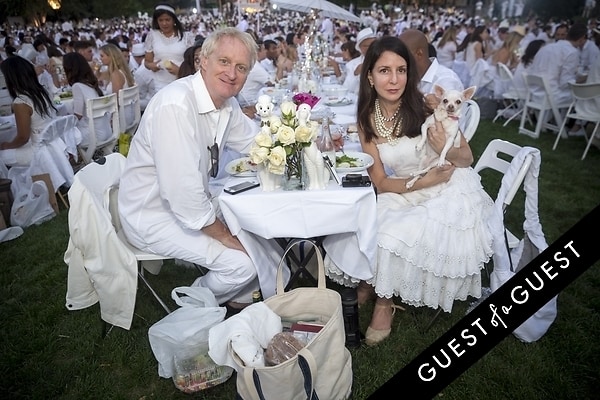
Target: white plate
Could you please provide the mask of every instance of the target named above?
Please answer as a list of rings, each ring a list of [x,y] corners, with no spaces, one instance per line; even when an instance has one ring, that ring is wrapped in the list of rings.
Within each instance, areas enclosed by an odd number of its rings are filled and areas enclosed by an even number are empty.
[[[256,175],[256,165],[253,165],[248,157],[244,157],[230,161],[226,166],[225,171],[230,174],[239,177],[248,177]]]
[[[346,106],[354,103],[353,102],[352,100],[347,98],[329,98],[325,103],[325,105],[332,107],[341,106]]]
[[[358,152],[346,151],[345,153],[347,157],[356,158],[361,165],[353,167],[341,167],[337,166],[337,161],[336,164],[336,171],[344,173],[349,172],[358,172],[363,171],[370,167],[374,162],[373,158],[369,154]],[[341,152],[336,152],[336,159],[345,155]]]

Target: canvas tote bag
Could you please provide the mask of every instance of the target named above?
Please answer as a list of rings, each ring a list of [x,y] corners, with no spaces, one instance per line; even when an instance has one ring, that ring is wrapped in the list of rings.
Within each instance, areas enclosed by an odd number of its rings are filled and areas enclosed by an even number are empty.
[[[305,399],[318,400],[340,400],[349,398],[352,386],[352,365],[351,354],[345,346],[345,336],[341,298],[338,292],[327,288],[322,255],[316,245],[311,240],[300,240],[289,243],[278,266],[276,294],[263,302],[285,321],[307,321],[318,320],[326,325],[292,358],[276,366],[254,367],[246,367],[229,345],[231,356],[239,366],[236,380],[238,396],[243,400],[272,399],[301,400]],[[318,287],[299,287],[284,293],[283,272],[286,254],[296,245],[305,242],[315,247],[318,264]]]

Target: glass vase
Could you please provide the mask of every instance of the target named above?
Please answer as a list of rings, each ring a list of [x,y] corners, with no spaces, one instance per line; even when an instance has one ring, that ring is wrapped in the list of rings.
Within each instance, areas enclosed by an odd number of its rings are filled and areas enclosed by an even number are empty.
[[[305,178],[304,173],[305,173],[303,164],[302,149],[300,148],[295,150],[287,156],[286,161],[286,165],[285,172],[283,176],[283,190],[305,190]]]

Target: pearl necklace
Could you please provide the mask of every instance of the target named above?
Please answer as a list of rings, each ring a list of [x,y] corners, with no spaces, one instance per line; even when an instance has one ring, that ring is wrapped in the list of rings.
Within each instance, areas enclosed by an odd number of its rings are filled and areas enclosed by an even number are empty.
[[[391,122],[395,120],[400,110],[400,105],[392,117],[388,118],[383,117],[379,103],[379,99],[375,99],[375,113],[374,118],[375,126],[378,136],[379,136],[387,140],[388,144],[392,146],[397,144],[401,137],[394,135],[395,131],[400,131],[402,126],[402,117],[397,123],[394,121],[391,127],[388,127],[384,124],[387,122]]]
[[[177,37],[175,31],[173,31],[167,36],[163,31],[159,29],[160,34],[162,35],[164,39],[169,40],[175,38],[173,37]]]
[[[379,100],[378,97],[375,101],[375,107],[376,115],[384,122],[390,122],[396,119],[400,109],[400,104],[394,113],[391,117],[384,117],[382,112],[381,109]]]

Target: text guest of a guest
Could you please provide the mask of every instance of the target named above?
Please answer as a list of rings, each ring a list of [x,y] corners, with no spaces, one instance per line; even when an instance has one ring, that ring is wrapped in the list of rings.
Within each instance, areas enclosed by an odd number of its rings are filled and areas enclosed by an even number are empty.
[[[541,265],[535,266],[529,265],[528,269],[534,270],[524,280],[524,284],[518,280],[512,279],[505,284],[512,282],[515,286],[510,290],[510,298],[512,305],[497,306],[490,303],[491,316],[488,328],[484,327],[483,319],[479,317],[470,323],[470,327],[461,331],[458,338],[453,338],[447,342],[446,348],[441,348],[437,354],[431,356],[432,361],[421,364],[418,369],[418,377],[425,382],[433,381],[437,375],[437,368],[445,369],[451,367],[453,359],[458,359],[467,352],[464,346],[473,347],[477,345],[479,336],[487,336],[488,332],[501,325],[504,329],[509,328],[502,319],[500,314],[509,315],[510,312],[518,312],[518,308],[513,309],[513,305],[520,306],[526,304],[535,293],[543,290],[547,282],[558,278],[561,270],[567,269],[571,263],[571,257],[579,258],[580,254],[575,249],[572,240],[564,246],[565,251],[558,251],[553,254],[551,261],[546,260]]]

